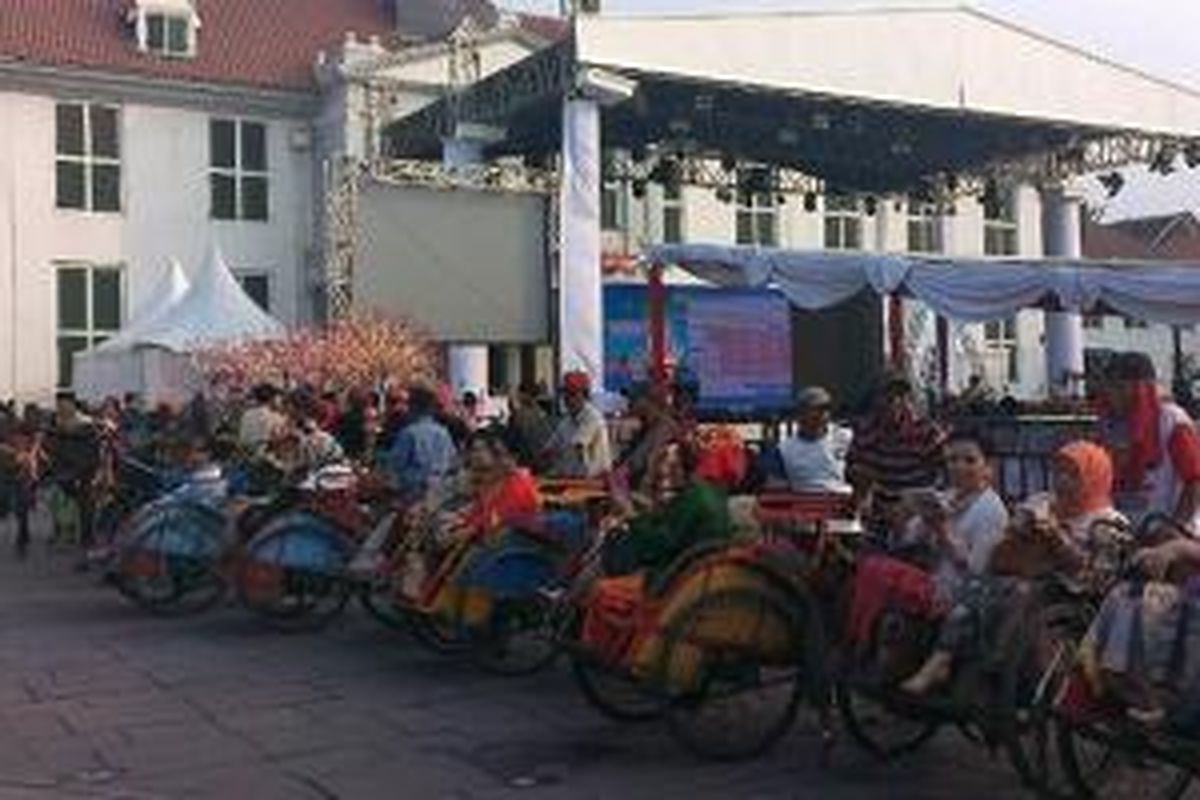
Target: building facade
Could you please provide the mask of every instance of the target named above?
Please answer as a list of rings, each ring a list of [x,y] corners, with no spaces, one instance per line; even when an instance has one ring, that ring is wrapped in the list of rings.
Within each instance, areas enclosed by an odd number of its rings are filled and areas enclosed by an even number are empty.
[[[321,234],[327,164],[341,156],[371,157],[377,116],[406,112],[440,96],[455,77],[449,73],[453,34],[465,28],[483,41],[475,77],[527,54],[540,42],[536,19],[502,17],[487,2],[324,0],[13,0],[0,16],[0,398],[46,399],[56,387],[69,385],[72,354],[104,340],[130,319],[173,257],[190,273],[200,265],[209,247],[218,246],[250,295],[289,326],[314,321],[322,311]]]

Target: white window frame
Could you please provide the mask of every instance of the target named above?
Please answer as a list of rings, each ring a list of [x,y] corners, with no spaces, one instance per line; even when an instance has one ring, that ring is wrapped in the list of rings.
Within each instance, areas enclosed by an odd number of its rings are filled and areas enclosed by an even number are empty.
[[[602,230],[608,232],[623,232],[628,226],[628,206],[625,185],[621,180],[607,180],[602,183],[601,216]],[[611,222],[605,218],[604,209],[607,202],[606,198],[611,198],[614,216]]]
[[[1018,328],[1019,324],[1018,318],[1015,317],[1003,320],[998,320],[982,323],[983,340],[986,348],[992,354],[1003,354],[1004,361],[1003,376],[1005,385],[1017,384],[1020,379]]]
[[[128,298],[127,286],[128,274],[124,263],[97,263],[61,260],[52,262],[55,284],[55,368],[58,372],[60,344],[63,339],[85,339],[89,349],[119,333],[126,321]],[[64,328],[60,319],[59,298],[59,274],[67,270],[84,270],[86,274],[85,295],[86,326],[82,328]],[[114,329],[97,327],[95,319],[95,273],[102,270],[118,272],[119,299],[118,326]],[[62,388],[71,388],[63,383],[63,376],[56,373],[56,385]]]
[[[984,252],[986,256],[997,257],[1015,256],[1020,254],[1020,232],[1016,212],[1015,193],[1010,189],[1001,190],[1002,197],[997,209],[989,209],[984,203]],[[989,210],[999,210],[999,215],[989,214]],[[1007,246],[997,247],[996,242],[1004,242]]]
[[[686,216],[684,198],[684,187],[680,184],[669,186],[664,184],[662,188],[660,209],[661,213],[661,240],[663,244],[670,244],[683,243],[686,239]],[[677,215],[678,233],[678,238],[674,240],[667,237],[668,225],[668,217],[672,214]],[[672,187],[675,192],[672,196]]]
[[[195,56],[195,28],[194,21],[190,15],[182,13],[176,13],[160,10],[144,10],[146,31],[144,43],[142,47],[143,51],[167,58],[190,58]],[[171,48],[170,26],[172,22],[181,23],[185,26],[184,50],[176,50]],[[150,41],[150,20],[155,17],[163,18],[163,39],[161,47],[154,47]]]
[[[63,100],[55,103],[55,209],[64,212],[106,214],[121,214],[124,207],[124,180],[121,157],[123,149],[122,110],[118,104]],[[82,108],[82,123],[83,151],[82,155],[60,154],[57,147],[58,131],[57,111],[62,105]],[[92,122],[92,108],[112,110],[116,117],[117,157],[95,155],[93,151]],[[60,163],[80,164],[84,174],[84,205],[80,207],[59,205],[57,190],[57,170]],[[118,174],[117,208],[96,210],[94,206],[94,170],[95,166],[116,166]]]
[[[236,269],[232,273],[247,296],[251,296],[245,285],[245,279],[262,278],[266,280],[266,296],[267,306],[262,310],[269,314],[274,313],[275,303],[275,286],[274,271],[266,269]]]
[[[738,188],[735,199],[735,222],[734,239],[737,244],[758,247],[778,247],[780,243],[780,205],[775,194],[770,192],[755,192]],[[762,241],[759,224],[761,219],[770,219],[771,241]],[[743,218],[749,218],[751,237],[751,241],[742,241],[739,237]]]
[[[267,122],[239,117],[222,117],[215,116],[209,118],[209,172],[210,219],[217,222],[245,222],[270,223],[272,216],[271,187],[270,126]],[[213,164],[212,140],[211,135],[212,127],[215,122],[226,122],[234,124],[234,167],[220,167]],[[266,170],[250,170],[243,167],[243,128],[248,125],[259,125],[263,130],[264,154]],[[248,177],[262,178],[265,182],[266,190],[266,216],[261,219],[251,219],[246,216],[242,180]],[[216,217],[213,199],[212,176],[220,176],[232,178],[234,183],[234,202],[235,212],[233,217]]]
[[[827,195],[824,199],[824,208],[822,234],[824,248],[830,250],[863,250],[863,239],[864,235],[863,216],[861,205],[856,198],[836,195]],[[856,229],[858,242],[856,247],[849,246],[850,237],[848,232]],[[832,239],[829,235],[831,222],[838,233]]]
[[[906,204],[907,216],[907,251],[913,253],[941,253],[944,249],[942,238],[940,213],[936,204],[919,202],[909,199]]]

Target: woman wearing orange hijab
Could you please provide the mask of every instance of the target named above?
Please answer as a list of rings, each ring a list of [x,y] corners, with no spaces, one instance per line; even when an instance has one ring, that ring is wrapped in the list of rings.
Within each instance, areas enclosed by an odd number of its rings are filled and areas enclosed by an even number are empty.
[[[1123,527],[1124,519],[1113,507],[1114,468],[1107,450],[1091,442],[1077,441],[1062,447],[1052,461],[1052,493],[1030,497],[1014,514],[1008,533],[993,553],[988,575],[976,578],[967,585],[943,623],[937,647],[918,673],[903,684],[904,690],[920,695],[949,679],[955,663],[981,654],[985,648],[997,646],[1005,620],[1012,619],[1022,602],[1031,598],[1028,581],[1055,576],[1064,581],[1089,586],[1101,591],[1115,579],[1118,562],[1115,533]]]

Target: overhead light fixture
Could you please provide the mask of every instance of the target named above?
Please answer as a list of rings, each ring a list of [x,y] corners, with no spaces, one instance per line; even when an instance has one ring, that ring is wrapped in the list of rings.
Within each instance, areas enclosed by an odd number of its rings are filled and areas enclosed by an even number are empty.
[[[717,187],[715,191],[716,199],[720,202],[726,204],[732,203],[734,198],[733,190],[729,186],[723,185]]]
[[[647,182],[643,179],[635,179],[631,184],[631,192],[634,198],[639,199],[645,198],[647,191]]]
[[[878,202],[876,197],[872,196],[868,196],[865,200],[864,207],[866,214],[871,217],[875,216],[878,210]]]
[[[1200,142],[1192,141],[1185,147],[1183,155],[1186,164],[1188,168],[1193,169],[1200,167]]]
[[[1125,177],[1119,172],[1114,171],[1110,173],[1099,176],[1098,180],[1105,189],[1108,197],[1113,198],[1119,194],[1125,185]]]
[[[803,203],[805,211],[811,213],[817,211],[818,200],[817,193],[810,191],[805,193]]]
[[[832,127],[832,121],[830,115],[820,112],[813,115],[812,120],[812,126],[815,130],[826,131]]]
[[[1176,162],[1179,154],[1177,148],[1171,144],[1164,144],[1159,148],[1151,162],[1149,167],[1150,171],[1158,173],[1165,176],[1173,173],[1176,168]]]

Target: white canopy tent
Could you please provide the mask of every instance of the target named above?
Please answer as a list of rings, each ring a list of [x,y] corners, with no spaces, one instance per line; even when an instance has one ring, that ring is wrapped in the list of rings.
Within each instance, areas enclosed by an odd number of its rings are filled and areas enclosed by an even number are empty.
[[[214,248],[205,266],[190,284],[176,263],[125,331],[98,347],[76,356],[74,388],[81,397],[93,400],[135,391],[151,402],[178,402],[191,396],[199,386],[190,354],[207,347],[239,341],[278,337],[284,333],[284,326],[259,308],[233,276],[218,249]]]

